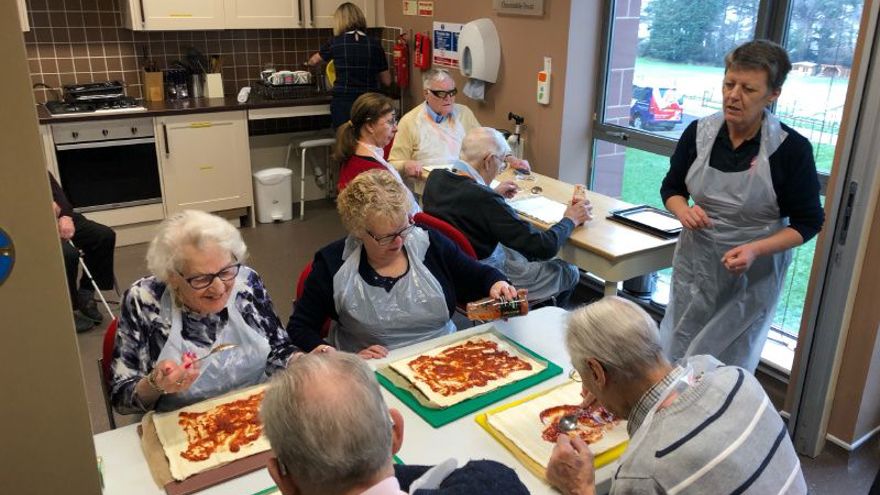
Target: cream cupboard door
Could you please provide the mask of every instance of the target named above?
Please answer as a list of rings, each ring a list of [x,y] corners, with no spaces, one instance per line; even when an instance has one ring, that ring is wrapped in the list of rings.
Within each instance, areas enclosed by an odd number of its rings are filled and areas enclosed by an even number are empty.
[[[19,17],[22,31],[30,31],[30,27],[28,18],[27,14],[26,1],[24,0],[17,0]]]
[[[250,158],[246,113],[242,111],[163,117],[155,119],[157,140],[164,191],[166,214],[170,215],[185,209],[197,209],[207,211],[216,211],[253,206]]]
[[[224,29],[224,0],[140,0],[141,7],[143,14],[143,29],[148,30],[181,30],[204,29]]]
[[[270,29],[277,28],[281,29],[302,27],[302,7],[299,0],[225,0],[225,24],[227,29]]]
[[[307,27],[326,28],[334,28],[333,17],[334,13],[337,7],[347,0],[300,0],[304,3],[307,14]],[[363,11],[368,27],[375,27],[376,11],[376,7],[375,0],[348,0],[352,3],[356,5]]]

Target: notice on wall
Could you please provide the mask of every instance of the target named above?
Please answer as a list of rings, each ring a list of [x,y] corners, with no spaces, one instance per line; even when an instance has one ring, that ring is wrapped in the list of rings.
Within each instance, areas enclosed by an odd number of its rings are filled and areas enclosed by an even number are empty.
[[[404,15],[414,16],[418,14],[418,3],[421,3],[416,0],[402,0],[402,10]]]
[[[544,0],[493,0],[493,10],[502,14],[539,16],[543,15],[544,7]]]
[[[434,13],[434,0],[430,0],[428,1],[418,1],[418,16],[424,16],[433,17]]]
[[[458,40],[464,24],[433,22],[433,43],[432,47],[433,63],[435,65],[453,68],[459,68],[459,63]]]

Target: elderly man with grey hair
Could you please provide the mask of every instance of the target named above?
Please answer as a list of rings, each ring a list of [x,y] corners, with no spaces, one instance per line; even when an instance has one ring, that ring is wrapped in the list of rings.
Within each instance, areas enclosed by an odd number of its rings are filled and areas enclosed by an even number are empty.
[[[597,401],[617,416],[628,419],[629,445],[612,480],[611,494],[697,494],[716,493],[801,494],[807,492],[799,461],[783,423],[761,386],[752,374],[738,367],[724,365],[711,356],[694,356],[673,365],[665,359],[661,346],[657,324],[646,312],[633,303],[618,297],[607,297],[572,313],[568,323],[566,343],[573,364],[582,378],[585,405]],[[561,435],[555,447],[547,471],[548,481],[562,493],[568,495],[592,494],[595,490],[592,454],[582,439]]]
[[[522,219],[504,199],[516,194],[516,185],[511,181],[504,181],[493,190],[488,186],[507,165],[502,159],[509,151],[508,145],[499,132],[488,127],[478,127],[468,132],[463,141],[459,160],[454,161],[454,170],[435,169],[428,177],[423,194],[423,210],[453,225],[467,237],[481,261],[503,272],[515,287],[529,289],[529,299],[540,300],[556,299],[556,305],[564,306],[579,280],[579,271],[576,267],[555,257],[574,229],[591,218],[591,206],[588,200],[570,205],[559,222],[542,232]]]
[[[433,68],[422,75],[425,105],[417,105],[401,118],[388,160],[393,165],[403,174],[412,177],[419,177],[423,165],[452,163],[457,158],[465,135],[469,130],[481,126],[472,112],[467,106],[455,103],[455,97],[458,91],[450,73],[444,69]],[[503,159],[512,166],[527,173],[530,169],[529,162],[519,159],[508,153]]]
[[[275,377],[264,398],[261,413],[265,433],[275,455],[268,463],[269,471],[283,495],[354,495],[400,495],[402,487],[413,494],[482,494],[487,493],[528,494],[527,490],[511,469],[492,461],[472,461],[458,470],[453,459],[434,467],[394,465],[393,456],[402,446],[404,421],[400,412],[386,406],[373,373],[362,359],[353,354],[334,352],[300,356],[293,367]]]

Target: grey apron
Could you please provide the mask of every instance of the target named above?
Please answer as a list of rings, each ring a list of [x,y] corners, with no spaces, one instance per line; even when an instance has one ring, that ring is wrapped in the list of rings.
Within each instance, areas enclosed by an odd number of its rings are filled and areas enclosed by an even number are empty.
[[[199,363],[200,369],[199,376],[185,392],[162,395],[155,409],[160,412],[171,411],[237,389],[258,384],[266,380],[266,362],[271,349],[268,339],[249,326],[235,306],[235,295],[245,289],[246,279],[249,270],[242,268],[237,276],[227,303],[228,319],[226,326],[217,334],[215,343],[236,343],[238,347],[216,354]],[[180,363],[184,352],[192,351],[202,358],[210,349],[197,346],[181,337],[182,323],[181,308],[174,300],[169,287],[164,293],[160,301],[161,315],[171,315],[171,326],[168,338],[159,355],[157,362],[167,359]]]
[[[390,291],[370,285],[360,276],[359,267],[361,256],[365,255],[361,241],[351,236],[347,237],[342,257],[344,261],[342,266],[333,277],[335,307],[339,316],[338,322],[331,325],[329,340],[336,349],[354,353],[376,344],[392,349],[452,333],[457,329],[450,318],[442,286],[424,264],[423,260],[430,243],[427,231],[415,227],[404,241],[405,250],[409,264],[408,272],[396,282]]]
[[[730,272],[720,263],[724,252],[751,241],[767,237],[787,226],[787,219],[781,219],[770,172],[769,158],[787,137],[775,116],[765,110],[759,152],[747,172],[725,173],[708,166],[712,147],[724,120],[721,112],[699,120],[697,130],[697,157],[686,175],[686,184],[695,204],[700,205],[712,221],[712,227],[697,230],[683,229],[674,254],[671,299],[660,327],[664,349],[672,362],[691,355],[710,354],[726,364],[740,366],[752,372],[756,368],[778,301],[786,270],[791,260],[791,250],[756,258],[749,270],[739,276]]]
[[[546,300],[563,292],[573,289],[579,280],[579,272],[576,266],[557,258],[544,261],[530,261],[522,254],[511,248],[498,243],[491,254],[479,261],[500,271],[509,279],[513,287],[529,289],[528,298],[533,301]],[[474,168],[464,161],[459,160],[454,163],[454,169],[465,173],[480,185],[487,187],[484,180]]]

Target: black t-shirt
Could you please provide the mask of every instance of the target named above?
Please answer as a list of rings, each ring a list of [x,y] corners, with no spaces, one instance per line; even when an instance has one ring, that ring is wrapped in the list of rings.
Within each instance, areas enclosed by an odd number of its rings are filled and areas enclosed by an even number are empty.
[[[360,94],[365,92],[379,89],[378,74],[388,69],[388,63],[384,50],[379,42],[368,36],[352,33],[344,33],[333,38],[320,49],[319,53],[324,61],[334,61],[336,77],[333,90],[333,94]]]

